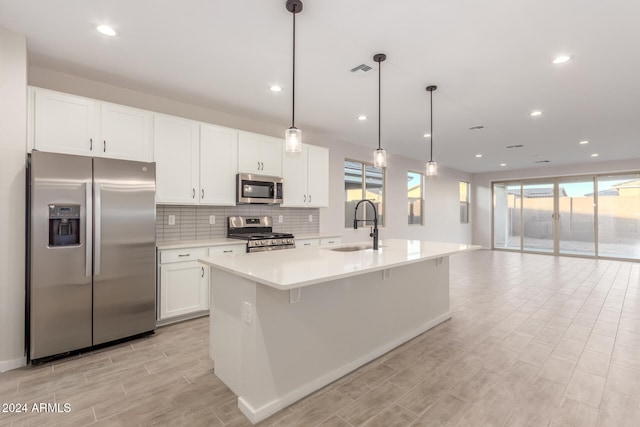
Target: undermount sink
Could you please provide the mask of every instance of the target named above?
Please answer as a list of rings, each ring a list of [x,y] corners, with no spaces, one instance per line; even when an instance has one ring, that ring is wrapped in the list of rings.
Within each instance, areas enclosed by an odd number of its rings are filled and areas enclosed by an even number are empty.
[[[374,245],[367,244],[369,245],[360,245],[344,246],[332,248],[327,248],[327,250],[342,252],[350,252],[363,250],[372,249]],[[382,245],[378,246],[381,247],[385,247]]]

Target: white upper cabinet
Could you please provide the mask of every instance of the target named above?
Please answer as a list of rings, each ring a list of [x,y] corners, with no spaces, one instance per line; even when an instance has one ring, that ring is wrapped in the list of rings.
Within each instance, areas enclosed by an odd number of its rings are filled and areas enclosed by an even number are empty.
[[[227,128],[203,124],[193,121],[165,115],[154,115],[154,152],[156,164],[156,203],[178,204],[235,205],[235,183],[237,159],[237,131]]]
[[[282,152],[284,143],[284,139],[246,132],[239,132],[238,155],[238,172],[280,177],[282,177]]]
[[[203,124],[200,128],[200,151],[199,160],[200,182],[200,203],[211,205],[236,205],[236,185],[237,163],[238,132],[232,129],[216,126]]]
[[[144,110],[108,103],[101,103],[101,139],[99,149],[102,157],[130,160],[151,161],[151,133],[152,113]]]
[[[283,201],[282,206],[289,207],[327,207],[329,202],[328,192],[329,184],[329,152],[327,148],[303,144],[302,153],[283,153]]]
[[[38,89],[29,92],[33,103],[30,110],[32,114],[32,126],[30,130],[34,148],[42,151],[84,155],[93,155],[94,151],[98,149],[100,135],[99,130],[99,107],[97,102],[93,100],[51,91]]]
[[[196,204],[198,200],[199,184],[199,126],[198,122],[162,115],[154,115],[154,157],[156,164],[156,201],[160,203],[183,204]]]
[[[142,161],[152,161],[151,150],[151,112],[113,104],[39,88],[30,88],[30,99],[33,104],[30,108],[30,147],[43,151]]]

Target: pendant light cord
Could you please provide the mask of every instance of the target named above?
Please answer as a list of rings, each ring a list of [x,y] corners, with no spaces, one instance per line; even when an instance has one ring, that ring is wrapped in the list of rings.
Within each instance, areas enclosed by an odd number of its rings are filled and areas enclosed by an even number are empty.
[[[379,83],[378,87],[379,91],[378,110],[379,108],[378,123],[378,149],[381,149],[381,73],[382,65],[381,67],[382,62],[379,62]]]
[[[295,5],[292,15],[293,15],[293,63],[292,94],[292,127],[295,127],[295,61],[295,54],[296,50],[295,48],[296,32],[295,28],[296,16]]]
[[[429,126],[431,127],[430,134],[431,132],[430,139],[430,160],[432,163],[433,159],[433,91],[430,91],[430,121],[431,125]]]

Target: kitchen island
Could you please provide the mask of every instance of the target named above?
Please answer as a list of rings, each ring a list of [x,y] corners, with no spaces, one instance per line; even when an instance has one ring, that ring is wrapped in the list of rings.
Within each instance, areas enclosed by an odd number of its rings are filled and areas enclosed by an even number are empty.
[[[394,239],[380,240],[380,249],[374,252],[368,243],[211,257],[198,260],[211,268],[210,355],[214,362],[215,373],[238,397],[238,406],[251,422],[255,423],[450,318],[449,307],[449,255],[480,248],[472,245]]]

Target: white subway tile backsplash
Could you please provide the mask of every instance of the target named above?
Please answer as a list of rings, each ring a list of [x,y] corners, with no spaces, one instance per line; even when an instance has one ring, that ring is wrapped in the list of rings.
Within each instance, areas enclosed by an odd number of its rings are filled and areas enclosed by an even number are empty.
[[[183,240],[198,240],[224,238],[226,236],[227,216],[271,216],[273,220],[273,227],[275,232],[285,232],[295,234],[311,234],[319,232],[319,208],[283,208],[276,206],[254,205],[243,205],[232,207],[156,205],[156,238],[157,242]],[[168,225],[168,215],[175,215],[175,225]],[[216,215],[216,225],[209,224],[209,215]],[[278,223],[278,215],[283,215],[283,223]],[[313,221],[309,222],[309,215],[312,215]]]

